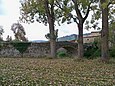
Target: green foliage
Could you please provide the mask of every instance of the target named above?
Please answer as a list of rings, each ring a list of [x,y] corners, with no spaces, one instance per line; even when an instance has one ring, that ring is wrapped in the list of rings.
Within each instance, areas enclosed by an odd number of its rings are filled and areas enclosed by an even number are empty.
[[[92,47],[92,48],[89,49],[84,52],[84,57],[88,58],[89,59],[94,59],[98,57],[100,57],[101,53],[100,50]]]
[[[81,18],[85,17],[82,15],[87,15],[88,9],[90,9],[90,3],[94,3],[94,1],[92,0],[76,0],[78,1],[74,0],[70,1],[72,0],[66,0],[66,2],[62,1],[58,4],[58,8],[60,8],[62,16],[61,23],[67,22],[65,23],[69,24],[73,22],[74,22],[78,23],[80,19]]]
[[[94,59],[101,56],[101,51],[98,45],[99,44],[95,42],[93,43],[92,43],[84,45],[85,46],[84,57],[88,58],[89,59]]]
[[[109,51],[110,57],[114,57],[115,59],[115,47],[112,47]]]
[[[103,9],[107,8],[110,1],[111,0],[101,0],[101,6]]]
[[[92,7],[91,5],[92,12],[93,10],[92,19],[90,23],[92,24],[92,28],[93,27],[96,25],[96,28],[93,29],[98,29],[98,30],[102,28],[97,24],[98,25],[95,24],[101,22],[99,21],[102,17],[102,7],[103,9],[108,8],[109,12],[108,19],[109,24],[111,21],[114,21],[114,17],[115,13],[114,11],[115,11],[114,7],[115,7],[114,3],[115,5],[115,0],[99,0],[101,1],[97,0],[98,1],[96,5],[95,3]],[[90,24],[90,26],[91,26],[91,25]]]
[[[67,52],[61,51],[57,53],[57,57],[62,58],[67,57],[67,55],[68,57]]]
[[[28,43],[22,42],[12,42],[11,44],[13,45],[15,49],[16,49],[22,54],[25,52],[31,43],[27,42]]]
[[[0,50],[3,46],[3,43],[0,42]]]
[[[45,25],[47,22],[46,13],[44,7],[44,1],[42,0],[36,1],[38,0],[24,0],[20,2],[21,4],[21,9],[20,7],[21,11],[21,15],[20,20],[24,22],[33,23],[34,21],[38,21],[39,23],[43,22]]]
[[[113,44],[115,44],[115,20],[111,22],[109,26],[109,41]]]
[[[12,40],[11,42],[15,43],[22,42],[20,40],[16,39]]]
[[[7,45],[7,42],[2,41],[1,43],[0,41],[0,50],[7,47],[8,43]]]
[[[62,0],[57,1],[53,0],[48,0],[48,6],[50,7],[46,8],[45,6],[46,6],[45,0],[23,0],[21,3],[21,9],[20,7],[21,13],[21,15],[20,20],[24,22],[32,23],[36,21],[40,23],[44,23],[42,24],[47,25],[48,23],[48,15],[49,15],[46,11],[46,9],[50,11],[50,15],[52,12],[51,13],[52,8],[51,5],[54,4],[52,5],[56,8],[54,10],[53,8],[53,13],[54,11],[52,18],[53,18],[55,22],[56,20],[58,24],[60,20],[60,17],[62,17],[62,11],[58,9],[56,5],[58,4],[56,3],[61,1]]]

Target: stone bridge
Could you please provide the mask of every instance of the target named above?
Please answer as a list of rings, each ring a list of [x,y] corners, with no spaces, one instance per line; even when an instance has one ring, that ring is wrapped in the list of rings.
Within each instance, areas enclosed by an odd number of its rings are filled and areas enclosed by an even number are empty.
[[[48,42],[44,42],[42,43],[30,43],[30,44],[27,48],[23,53],[23,57],[41,57],[42,55],[42,57],[46,56],[50,56],[50,43]],[[21,57],[22,55],[22,53],[18,50],[19,48],[23,48],[24,47],[20,45],[19,47],[17,50],[11,43],[3,43],[4,46],[0,47],[0,57]],[[65,42],[57,42],[56,44],[56,48],[57,52],[60,48],[62,48],[66,49],[69,54],[73,55],[77,55],[77,43],[67,42],[63,41]],[[22,43],[17,43],[20,44]]]

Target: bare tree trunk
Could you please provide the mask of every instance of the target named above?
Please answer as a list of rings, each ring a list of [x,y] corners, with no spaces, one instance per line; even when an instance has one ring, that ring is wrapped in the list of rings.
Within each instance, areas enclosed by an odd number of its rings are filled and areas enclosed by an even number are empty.
[[[54,32],[55,31],[54,28],[54,23],[51,18],[49,18],[49,22],[50,34],[50,43],[51,53],[51,57],[55,58],[56,56],[56,40]]]
[[[55,58],[56,56],[56,41],[51,39],[50,42],[51,53],[51,57]]]
[[[83,52],[84,54],[83,49],[83,23],[79,23],[78,26],[79,31],[78,29],[79,33],[78,38],[78,58],[81,59],[83,58]]]
[[[102,8],[102,27],[101,40],[101,60],[104,61],[108,61],[109,59],[109,49],[108,40],[109,34],[108,21],[108,7],[104,8]]]
[[[49,2],[50,1],[46,0],[44,4],[45,4],[45,7],[48,20],[49,27],[50,37],[50,46],[51,50],[50,48],[51,52],[51,57],[55,58],[56,56],[56,38],[54,32],[55,31],[54,28],[55,28],[54,25],[55,20],[54,11],[54,1],[52,1],[51,5],[50,3],[51,7],[49,7]]]

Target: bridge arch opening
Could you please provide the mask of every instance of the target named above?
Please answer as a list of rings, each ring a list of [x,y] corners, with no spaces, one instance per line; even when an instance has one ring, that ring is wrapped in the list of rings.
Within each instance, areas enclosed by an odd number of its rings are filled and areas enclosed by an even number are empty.
[[[73,47],[69,46],[64,46],[62,47],[61,47],[57,49],[57,53],[60,52],[64,52],[68,54],[70,56],[76,56],[77,54],[77,49]]]

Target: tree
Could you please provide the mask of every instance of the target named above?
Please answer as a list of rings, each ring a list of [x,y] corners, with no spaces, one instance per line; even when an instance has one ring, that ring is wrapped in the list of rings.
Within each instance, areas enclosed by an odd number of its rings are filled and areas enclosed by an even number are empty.
[[[103,60],[107,60],[109,58],[108,49],[109,51],[108,40],[109,35],[108,37],[109,33],[108,35],[109,30],[108,25],[108,4],[104,7],[102,7],[102,25],[101,38],[101,59]],[[102,5],[106,3],[106,0],[101,0],[101,3]]]
[[[25,34],[24,27],[19,23],[14,23],[11,27],[11,29],[13,32],[15,36],[15,39],[21,41],[27,41],[26,36],[25,38],[26,32]]]
[[[113,0],[100,0],[99,5],[100,6],[97,5],[93,11],[93,13],[91,23],[93,23],[93,27],[97,29],[101,29],[101,60],[104,61],[108,61],[109,59],[109,43],[108,43],[110,39],[111,42],[111,37],[109,40],[109,35],[111,36],[112,35],[110,31],[110,34],[109,33],[110,30],[109,29],[110,27],[112,32],[112,26],[114,26],[114,25],[113,21],[114,23],[115,8],[114,10],[115,5],[115,1]],[[97,25],[101,22],[97,21],[101,19],[102,21],[102,27],[101,28]]]
[[[59,12],[58,12],[56,7],[55,6],[56,3],[55,0],[22,0],[21,3],[21,9],[20,7],[21,11],[21,15],[22,15],[20,19],[22,21],[32,23],[35,21],[38,21],[40,24],[41,22],[46,25],[48,24],[49,25],[49,29],[50,37],[49,35],[50,40],[51,56],[52,57],[56,57],[56,36],[54,32],[55,32],[55,21],[57,21],[59,16],[58,17]]]
[[[109,44],[108,46],[109,38],[108,40],[109,34],[109,25],[108,25],[109,23],[111,27],[111,24],[113,27],[114,23],[112,22],[114,22],[115,8],[114,10],[115,5],[115,1],[113,0],[100,0],[99,4],[100,6],[97,5],[94,9],[93,12],[91,23],[93,23],[93,27],[96,29],[100,29],[100,27],[98,26],[99,22],[97,21],[101,19],[102,21],[101,37],[101,60],[104,61],[108,61],[109,57],[109,51],[108,53],[109,49]]]
[[[2,36],[4,32],[3,26],[0,26],[0,41],[4,41],[3,40]]]
[[[102,26],[101,39],[101,60],[104,61],[108,61],[109,59],[109,44],[108,46],[109,38],[109,22],[108,24],[109,18],[108,20],[109,12],[109,6],[111,3],[115,3],[115,1],[105,0],[101,0],[100,3],[101,3],[102,17]]]
[[[84,2],[85,3],[87,4],[86,9],[88,10],[84,13],[86,13],[85,16],[86,17],[83,17],[78,6],[80,6],[77,4],[81,2],[79,2],[76,0],[72,0],[74,4],[76,13],[78,18],[78,21],[80,22],[77,22],[79,34],[78,37],[78,58],[83,58],[83,50],[84,52],[83,47],[83,25],[85,21],[89,14],[90,8],[90,3],[88,3]],[[88,0],[86,0],[86,1],[87,1]],[[83,1],[82,3],[83,4]]]
[[[63,13],[62,23],[67,21],[68,25],[69,24],[73,22],[75,22],[77,24],[78,28],[78,34],[79,32],[78,37],[78,58],[83,58],[83,53],[84,55],[83,50],[84,52],[83,47],[83,27],[84,23],[88,16],[91,8],[93,5],[92,3],[96,2],[98,0],[67,0],[63,1],[60,3],[59,4],[58,0],[56,0],[57,2],[57,6],[63,11],[60,13]],[[71,20],[72,18],[73,20],[74,21]]]

